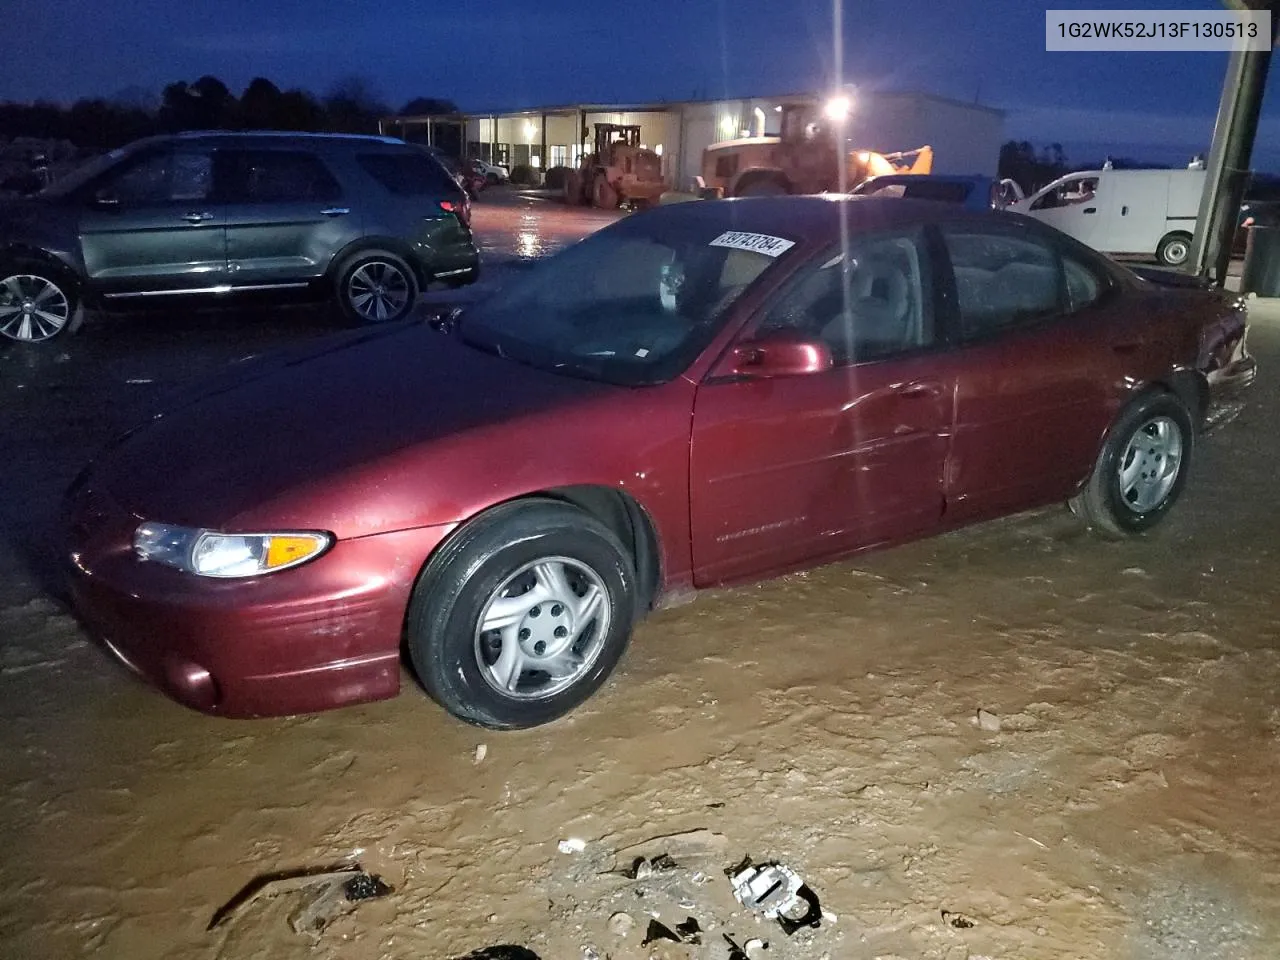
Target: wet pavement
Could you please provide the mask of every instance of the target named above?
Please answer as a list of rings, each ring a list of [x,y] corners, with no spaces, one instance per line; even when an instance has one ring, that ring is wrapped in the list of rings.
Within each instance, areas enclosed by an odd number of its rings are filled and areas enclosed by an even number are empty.
[[[0,957],[264,960],[321,957],[451,960],[492,944],[524,944],[542,959],[728,957],[726,941],[768,940],[767,956],[933,960],[1178,960],[1274,958],[1280,949],[1280,825],[1273,813],[1280,782],[1280,520],[1269,498],[1280,464],[1280,306],[1257,305],[1252,342],[1263,372],[1246,411],[1199,446],[1190,487],[1166,524],[1143,540],[1107,544],[1082,531],[1063,509],[1040,511],[751,587],[714,592],[645,622],[614,680],[580,711],[551,728],[493,735],[455,723],[407,682],[399,699],[312,717],[224,722],[186,711],[137,683],[87,640],[60,604],[52,525],[58,495],[92,450],[167,389],[242,356],[333,330],[323,311],[300,309],[123,317],[92,326],[57,352],[0,351],[0,771]],[[340,863],[353,857],[395,889],[339,917],[314,937],[293,932],[284,900],[255,902],[216,930],[205,930],[217,910],[259,874]],[[478,203],[487,281],[608,221],[545,200]],[[734,902],[724,872],[746,856],[791,865],[822,899],[823,925],[788,936]],[[619,850],[653,837],[694,830],[707,833],[650,846],[677,862],[669,880],[619,877]],[[702,942],[641,944],[653,912],[670,928],[695,916]]]

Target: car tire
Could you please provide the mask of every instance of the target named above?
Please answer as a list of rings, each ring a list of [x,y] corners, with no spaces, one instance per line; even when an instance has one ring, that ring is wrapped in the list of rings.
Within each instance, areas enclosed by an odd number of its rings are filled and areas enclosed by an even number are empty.
[[[582,177],[575,171],[571,171],[565,174],[563,190],[565,203],[570,206],[578,206],[582,204]]]
[[[497,730],[525,729],[548,723],[574,710],[603,685],[625,652],[635,620],[637,585],[633,561],[614,532],[580,509],[557,501],[537,499],[512,503],[493,509],[456,533],[428,564],[412,596],[407,617],[407,644],[411,664],[428,694],[453,716],[474,725]],[[487,631],[481,627],[498,601],[508,601],[506,627]],[[580,607],[588,595],[598,598],[594,607]]]
[[[490,172],[485,175],[486,183],[491,186],[497,186],[501,182],[499,177],[496,173]]]
[[[63,339],[74,334],[84,323],[85,309],[76,284],[62,271],[38,260],[14,259],[0,264],[0,341],[35,345]]]
[[[1192,240],[1192,236],[1184,232],[1171,232],[1162,238],[1158,246],[1156,254],[1157,259],[1163,266],[1176,267],[1184,265],[1189,257]]]
[[[596,208],[604,210],[616,210],[619,205],[618,193],[603,174],[596,176],[592,184],[592,203]]]
[[[1178,499],[1186,483],[1196,439],[1192,418],[1185,405],[1172,393],[1151,390],[1125,409],[1109,430],[1089,479],[1069,503],[1071,510],[1093,530],[1108,538],[1121,539],[1145,532],[1161,521]]]
[[[419,293],[419,282],[413,270],[399,255],[383,250],[372,250],[359,253],[347,260],[337,272],[337,302],[347,320],[360,325],[395,322],[408,316],[416,305]]]

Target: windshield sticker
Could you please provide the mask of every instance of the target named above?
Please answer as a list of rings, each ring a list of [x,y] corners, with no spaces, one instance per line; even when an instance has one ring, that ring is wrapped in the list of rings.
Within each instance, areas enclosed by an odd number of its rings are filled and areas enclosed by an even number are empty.
[[[722,234],[710,242],[710,246],[728,248],[760,253],[773,258],[780,256],[795,245],[793,241],[767,235],[743,232],[729,231]]]

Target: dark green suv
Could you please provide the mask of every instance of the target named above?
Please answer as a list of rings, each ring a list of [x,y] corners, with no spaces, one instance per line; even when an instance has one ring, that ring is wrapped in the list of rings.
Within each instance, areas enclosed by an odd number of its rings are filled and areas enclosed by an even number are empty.
[[[248,294],[277,291],[333,297],[353,323],[397,321],[412,310],[419,292],[434,281],[459,286],[475,281],[480,260],[470,231],[470,203],[464,191],[436,160],[420,148],[390,138],[322,134],[198,132],[144,139],[100,158],[28,198],[0,203],[0,336],[23,342],[48,341],[75,331],[87,307],[127,306],[160,298],[197,298],[228,302]]]

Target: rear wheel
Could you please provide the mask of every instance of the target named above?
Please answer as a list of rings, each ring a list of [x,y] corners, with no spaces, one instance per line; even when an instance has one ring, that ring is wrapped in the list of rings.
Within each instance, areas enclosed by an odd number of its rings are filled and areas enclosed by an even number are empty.
[[[1156,255],[1159,262],[1164,265],[1174,267],[1183,265],[1189,258],[1192,239],[1191,235],[1183,232],[1172,232],[1163,237],[1158,246]]]
[[[402,319],[414,309],[419,292],[417,280],[411,267],[401,257],[386,251],[370,251],[353,257],[338,273],[338,299],[345,316],[354,323],[365,324],[392,322]]]
[[[73,285],[45,264],[26,261],[13,261],[0,265],[0,336],[21,343],[40,343],[73,334],[83,322],[84,311]]]
[[[607,210],[614,210],[618,208],[619,202],[618,193],[603,174],[595,176],[592,187],[592,197],[593,205],[597,208]]]
[[[1140,398],[1122,413],[1110,430],[1091,475],[1085,486],[1070,502],[1071,510],[1096,531],[1111,538],[1122,538],[1148,530],[1161,520],[1177,500],[1185,484],[1195,442],[1195,433],[1191,417],[1183,403],[1173,393],[1151,392]]]
[[[430,563],[413,594],[408,615],[408,646],[412,666],[429,694],[456,718],[492,729],[519,729],[545,724],[574,710],[605,682],[626,649],[636,609],[636,580],[630,555],[610,529],[578,508],[554,501],[534,500],[498,507],[458,533]]]

